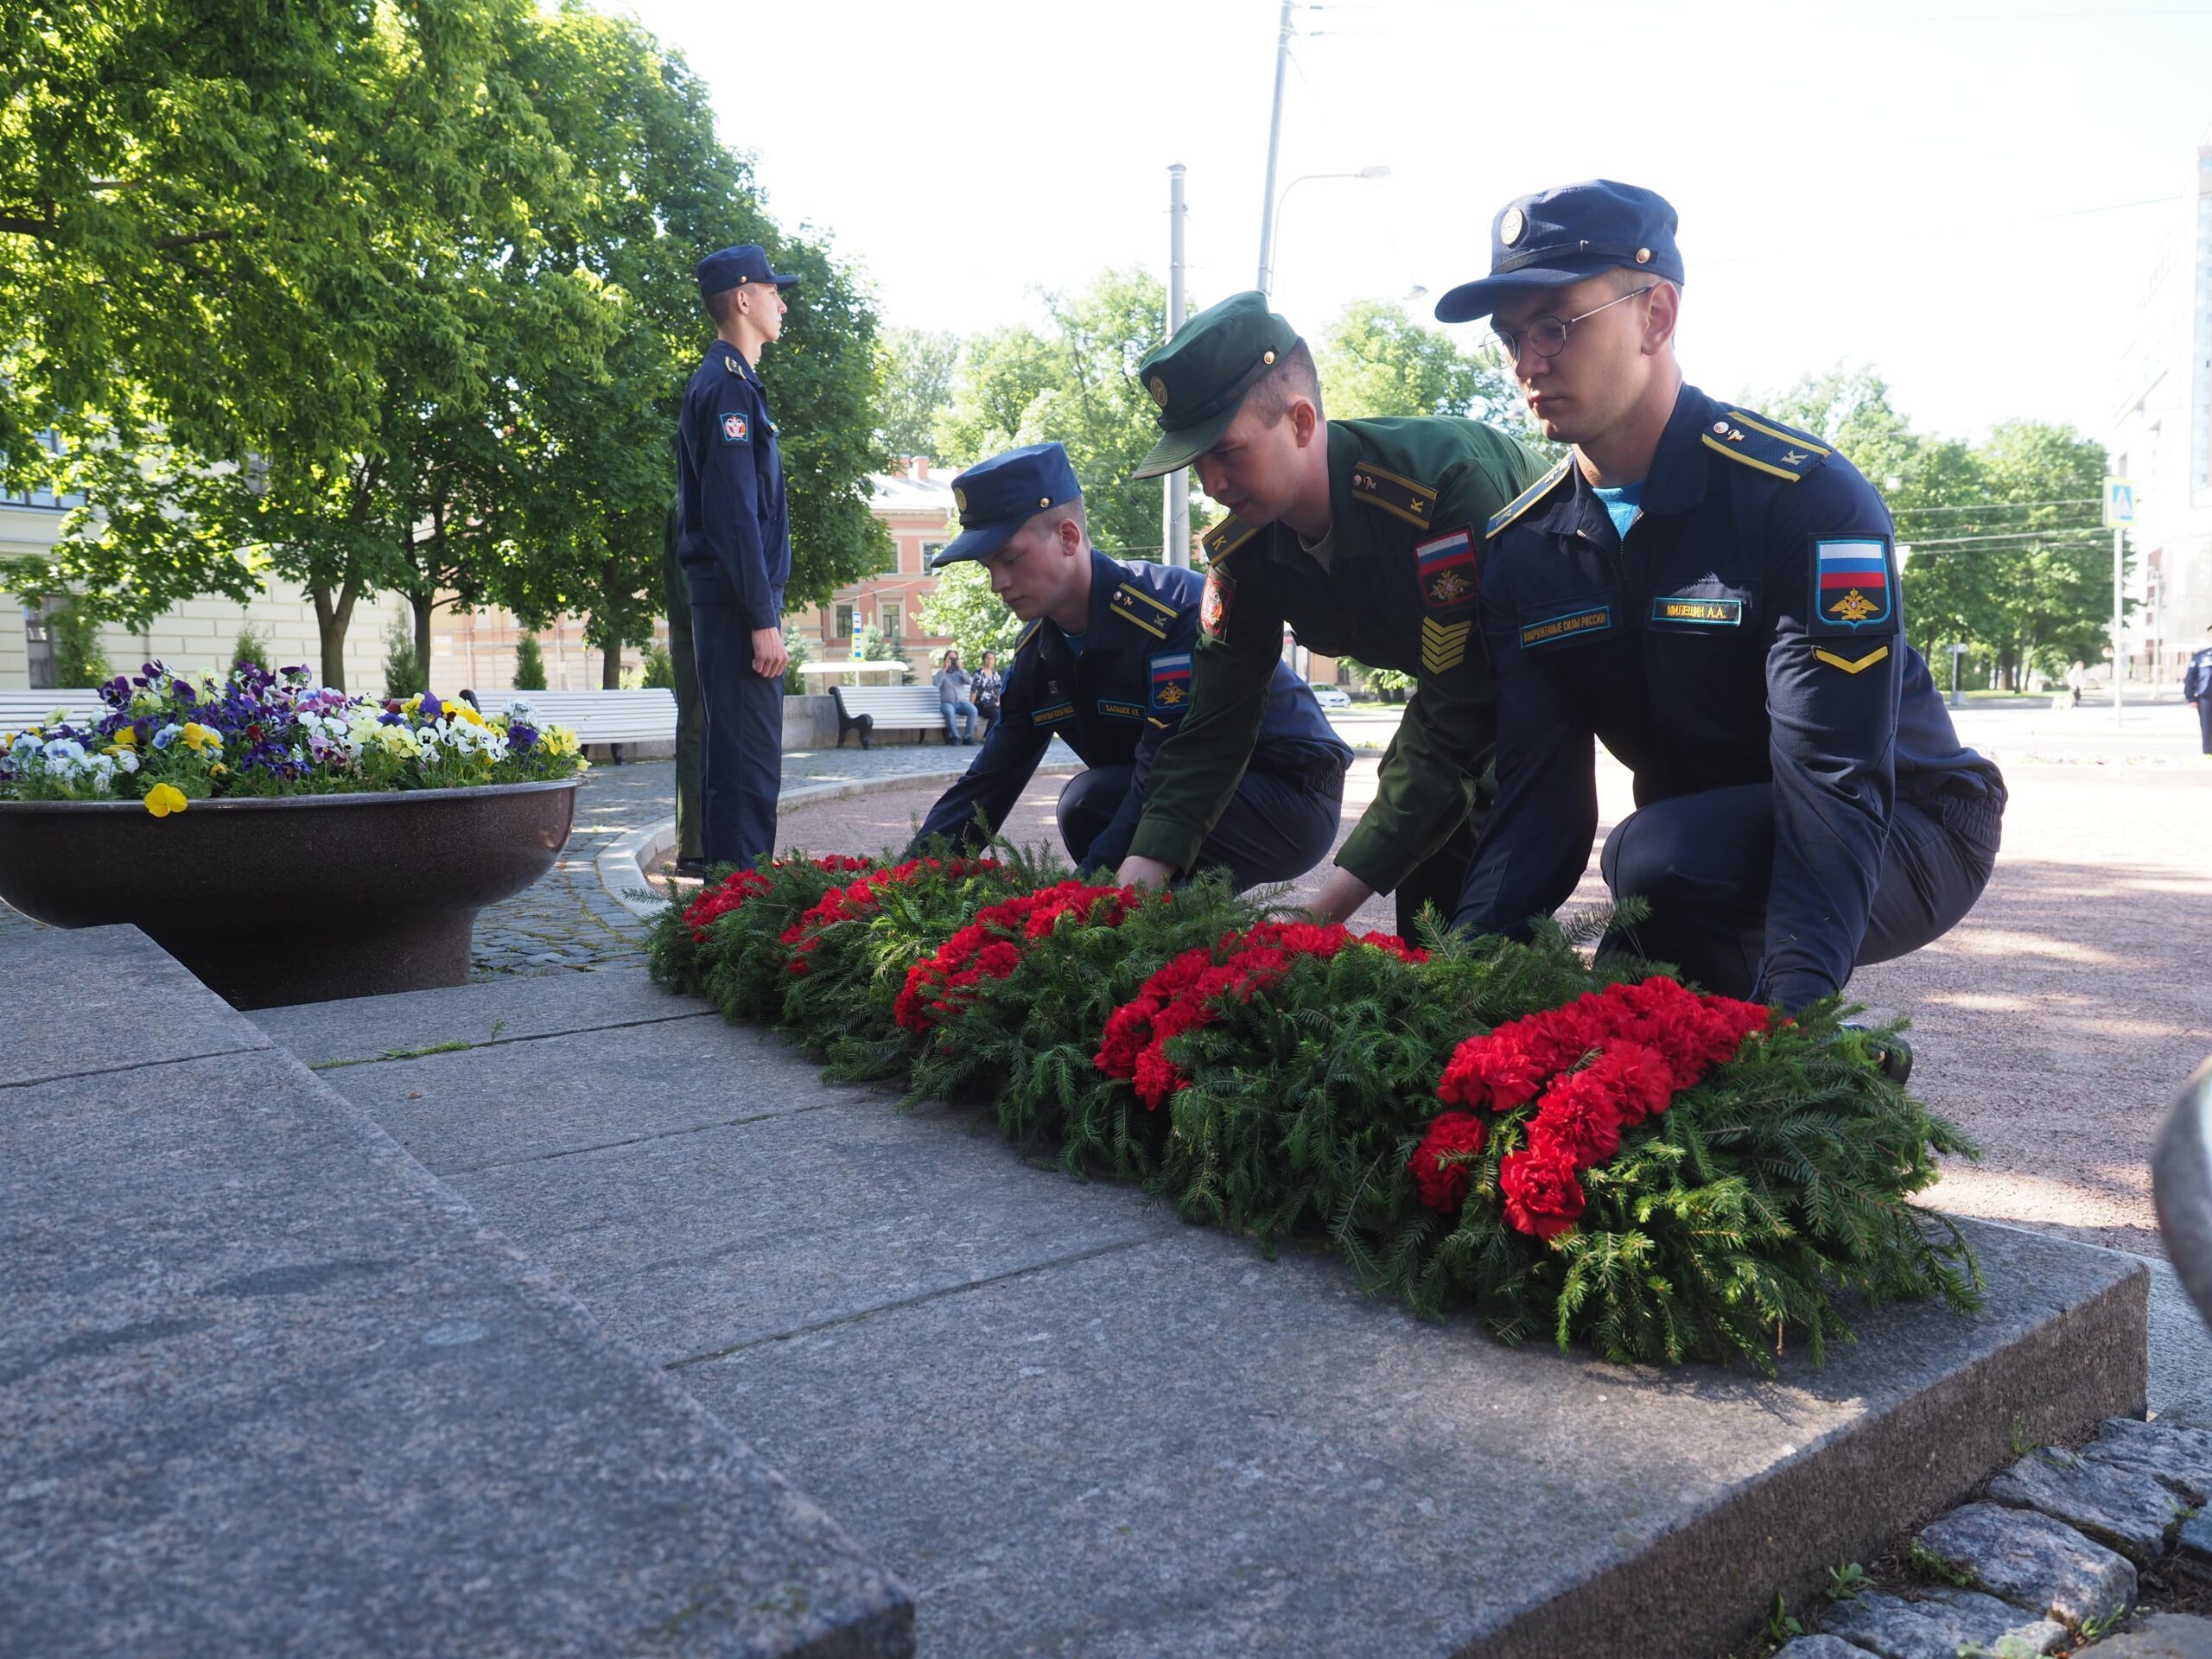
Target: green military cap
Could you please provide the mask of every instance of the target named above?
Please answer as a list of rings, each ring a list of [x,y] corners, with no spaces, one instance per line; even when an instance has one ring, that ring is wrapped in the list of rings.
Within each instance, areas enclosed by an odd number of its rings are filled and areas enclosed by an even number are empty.
[[[1215,443],[1235,417],[1245,396],[1299,340],[1288,321],[1271,311],[1265,295],[1254,289],[1225,299],[1192,316],[1169,342],[1150,353],[1140,366],[1139,376],[1159,408],[1162,435],[1132,476],[1144,480],[1185,467]]]

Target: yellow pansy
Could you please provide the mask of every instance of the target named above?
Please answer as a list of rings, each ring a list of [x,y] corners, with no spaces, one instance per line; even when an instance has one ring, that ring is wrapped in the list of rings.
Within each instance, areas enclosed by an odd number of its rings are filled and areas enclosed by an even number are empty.
[[[218,762],[212,765],[209,769],[209,775],[213,778],[219,778],[228,775],[229,769],[223,763]]]
[[[196,722],[188,722],[183,728],[181,736],[187,746],[196,753],[202,752],[210,747],[220,750],[222,741],[219,733]]]
[[[135,749],[137,740],[135,727],[126,725],[112,734],[111,743],[124,747]]]
[[[147,810],[158,818],[185,810],[188,804],[188,798],[175,786],[166,783],[155,785],[143,799]]]

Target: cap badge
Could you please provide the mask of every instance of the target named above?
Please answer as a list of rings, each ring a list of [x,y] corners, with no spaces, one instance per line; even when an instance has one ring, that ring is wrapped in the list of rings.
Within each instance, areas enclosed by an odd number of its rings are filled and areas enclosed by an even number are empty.
[[[1271,349],[1263,353],[1262,362],[1263,365],[1271,365],[1276,361],[1276,353]]]
[[[1651,251],[1648,248],[1638,248],[1635,256],[1636,263],[1640,265],[1649,263],[1652,256]]]
[[[1163,378],[1155,375],[1148,381],[1148,390],[1156,404],[1164,409],[1167,406],[1169,394],[1167,387]]]
[[[964,515],[968,508],[968,501],[963,489],[955,486],[952,492],[957,511]]]
[[[1506,246],[1515,245],[1525,232],[1527,222],[1522,211],[1516,206],[1507,209],[1501,219],[1498,229],[1499,240]]]
[[[1050,508],[1053,504],[1052,499],[1049,495],[1040,497],[1039,505],[1040,509]]]

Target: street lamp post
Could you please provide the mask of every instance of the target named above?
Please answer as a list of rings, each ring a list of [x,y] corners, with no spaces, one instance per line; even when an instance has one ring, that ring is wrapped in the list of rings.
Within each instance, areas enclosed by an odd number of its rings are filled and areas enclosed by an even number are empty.
[[[1257,286],[1263,294],[1271,295],[1274,251],[1280,235],[1280,223],[1283,205],[1297,184],[1314,179],[1351,179],[1371,180],[1389,177],[1392,169],[1387,165],[1372,164],[1355,171],[1308,174],[1292,179],[1272,204],[1263,225],[1262,250]]]

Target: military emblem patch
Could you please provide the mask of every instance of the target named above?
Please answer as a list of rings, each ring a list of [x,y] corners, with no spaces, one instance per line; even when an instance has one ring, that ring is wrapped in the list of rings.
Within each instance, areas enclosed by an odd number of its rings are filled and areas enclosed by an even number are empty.
[[[1160,408],[1165,409],[1168,402],[1169,394],[1167,386],[1161,378],[1154,376],[1148,382],[1147,389],[1154,400]]]
[[[720,425],[723,442],[728,444],[750,444],[750,423],[746,416],[740,412],[726,412],[719,416]]]
[[[1422,619],[1421,639],[1421,657],[1423,669],[1434,675],[1447,672],[1463,664],[1473,625],[1471,620],[1448,624],[1433,616]]]
[[[1191,652],[1157,654],[1149,658],[1150,703],[1153,711],[1162,713],[1180,713],[1187,708],[1190,700],[1193,657]]]
[[[1865,537],[1848,539],[1816,539],[1814,544],[1811,631],[1821,634],[1847,634],[1888,627],[1895,617],[1887,537]]]
[[[1169,638],[1166,628],[1173,624],[1178,613],[1175,607],[1129,582],[1121,583],[1109,600],[1109,609],[1127,621],[1164,642]]]
[[[1206,636],[1217,641],[1226,642],[1229,615],[1233,603],[1235,582],[1217,567],[1208,574],[1200,611],[1200,626]]]
[[[1418,581],[1425,607],[1431,612],[1450,612],[1472,603],[1478,593],[1478,573],[1471,528],[1462,529],[1414,546]]]
[[[957,511],[963,515],[967,512],[968,504],[963,489],[955,486],[952,493],[954,497]]]
[[[1517,206],[1507,209],[1501,219],[1498,228],[1499,241],[1506,246],[1511,246],[1517,243],[1525,230],[1527,222],[1524,213]]]

